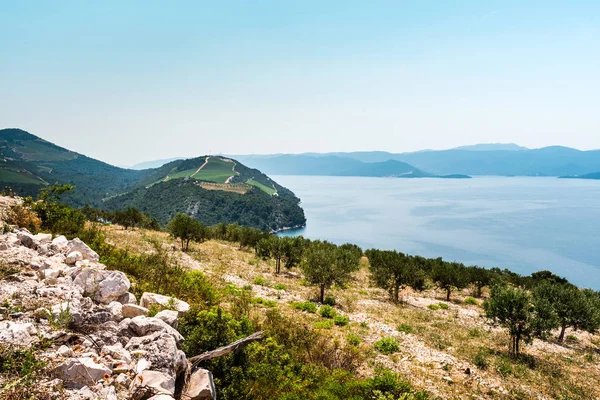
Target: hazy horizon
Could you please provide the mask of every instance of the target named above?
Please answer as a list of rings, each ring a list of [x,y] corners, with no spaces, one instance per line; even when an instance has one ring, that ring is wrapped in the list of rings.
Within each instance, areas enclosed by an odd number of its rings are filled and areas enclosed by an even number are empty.
[[[529,1],[394,2],[390,1],[327,3],[322,2],[226,1],[215,4],[185,1],[175,3],[105,1],[101,2],[37,1],[4,3],[0,7],[0,48],[4,56],[1,65],[0,127],[18,127],[61,146],[116,165],[131,165],[149,160],[215,154],[256,154],[367,151],[409,152],[427,149],[438,150],[479,143],[514,143],[531,148],[559,145],[585,150],[600,148],[600,51],[600,2],[581,0],[571,2]]]

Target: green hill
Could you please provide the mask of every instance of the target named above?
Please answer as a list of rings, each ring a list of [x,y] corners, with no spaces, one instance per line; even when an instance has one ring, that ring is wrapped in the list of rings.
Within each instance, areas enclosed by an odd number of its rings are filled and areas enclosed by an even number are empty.
[[[110,210],[134,206],[165,223],[177,212],[185,212],[208,224],[223,222],[244,225],[271,230],[305,224],[304,214],[299,205],[300,201],[291,191],[279,185],[261,172],[247,167],[232,159],[215,156],[206,156],[171,162],[159,168],[142,170],[132,170],[116,167],[55,145],[20,129],[2,129],[0,133],[0,188],[9,188],[18,194],[35,196],[43,185],[57,183],[72,183],[77,189],[65,196],[64,201],[71,206],[80,207],[86,204]],[[210,182],[209,190],[201,185]]]

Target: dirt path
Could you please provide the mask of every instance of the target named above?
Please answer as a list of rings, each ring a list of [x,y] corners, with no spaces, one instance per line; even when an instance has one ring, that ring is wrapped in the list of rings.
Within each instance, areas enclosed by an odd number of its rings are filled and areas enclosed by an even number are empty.
[[[208,162],[210,158],[210,156],[207,156],[204,163],[191,175],[190,176],[190,177],[194,177]]]
[[[239,172],[235,171],[236,162],[234,161],[230,161],[233,162],[232,171],[234,174],[234,175],[230,177],[223,183],[228,184],[229,184],[231,180],[235,177],[239,175]]]

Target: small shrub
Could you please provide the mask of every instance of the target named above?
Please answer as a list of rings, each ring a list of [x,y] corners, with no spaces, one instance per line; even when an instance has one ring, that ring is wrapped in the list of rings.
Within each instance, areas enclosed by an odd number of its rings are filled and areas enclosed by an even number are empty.
[[[322,305],[319,310],[319,314],[324,318],[333,318],[336,314],[335,310],[331,306],[327,305]]]
[[[342,315],[335,315],[333,319],[335,325],[340,326],[344,326],[348,324],[349,320],[350,319],[346,316]]]
[[[443,338],[438,334],[432,334],[431,338],[433,346],[439,350],[444,350],[451,346],[451,343],[447,340]]]
[[[367,329],[369,327],[367,322],[366,321],[362,321],[360,324],[361,328]]]
[[[156,316],[156,314],[162,310],[162,307],[155,303],[156,304],[151,304],[148,309],[148,313],[147,315],[148,317],[152,317]]]
[[[246,284],[248,285],[244,285],[242,289],[246,291],[252,291],[252,285]]]
[[[362,339],[358,335],[351,333],[349,333],[346,337],[346,341],[349,345],[356,346],[357,346],[361,343]]]
[[[317,308],[316,304],[309,301],[304,302],[296,303],[295,303],[291,306],[295,309],[311,313],[316,313],[317,309]]]
[[[407,334],[413,333],[413,328],[411,325],[405,324],[400,324],[397,329],[399,332],[403,332]]]
[[[277,305],[276,301],[264,299],[260,297],[256,297],[251,299],[251,303],[256,304],[260,304],[270,308],[278,306]]]
[[[435,311],[440,309],[440,306],[436,304],[430,304],[426,307],[429,309]]]
[[[333,328],[334,324],[333,320],[329,320],[323,320],[315,322],[314,327],[317,329],[329,329]]]
[[[590,351],[588,351],[584,356],[584,360],[590,363],[594,363],[595,361],[594,353]]]
[[[279,283],[274,286],[274,289],[279,290],[286,290],[286,286],[283,284]]]
[[[396,339],[391,337],[387,337],[379,340],[374,343],[374,347],[380,352],[384,354],[391,354],[399,351],[399,345]]]
[[[487,369],[489,365],[488,358],[487,360],[488,353],[485,349],[481,348],[475,356],[473,360],[474,365],[483,370]]]
[[[36,213],[27,205],[18,204],[11,207],[9,214],[7,219],[10,224],[16,225],[19,227],[28,229],[30,232],[35,233],[39,230],[42,222]],[[7,224],[3,229],[10,228]]]
[[[260,277],[256,277],[253,282],[255,285],[264,286],[266,286],[267,285],[266,280],[262,277],[258,276]]]
[[[576,336],[572,335],[568,335],[567,334],[566,339],[568,342],[578,343],[579,341],[579,340]]]
[[[444,310],[448,310],[449,309],[449,305],[445,303],[441,303],[441,301],[438,305],[439,308]]]
[[[300,281],[300,285],[303,286],[310,286],[310,284],[306,279],[303,279]]]
[[[498,373],[499,374],[504,377],[506,377],[513,374],[513,368],[511,364],[506,360],[502,358],[496,362],[495,368]]]
[[[466,299],[465,297],[464,303],[471,305],[479,305],[479,303],[476,299],[471,297],[467,297]]]
[[[326,305],[333,306],[335,306],[336,305],[336,301],[334,297],[332,296],[326,296],[323,303]]]
[[[477,328],[470,329],[468,333],[469,337],[476,338],[480,337],[484,334],[483,333],[482,329],[475,327]]]

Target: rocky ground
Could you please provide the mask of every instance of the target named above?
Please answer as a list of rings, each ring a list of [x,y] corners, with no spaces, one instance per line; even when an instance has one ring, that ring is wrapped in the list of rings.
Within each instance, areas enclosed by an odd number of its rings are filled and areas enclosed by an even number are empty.
[[[183,338],[177,330],[178,317],[189,309],[189,305],[182,301],[151,293],[144,293],[139,302],[129,290],[130,282],[123,272],[107,270],[100,262],[98,255],[79,239],[68,240],[63,236],[53,237],[48,234],[33,235],[22,228],[0,234],[0,305],[0,353],[17,349],[31,349],[37,358],[46,364],[45,370],[50,372],[35,382],[36,390],[43,390],[44,398],[67,399],[141,399],[164,400],[179,398],[192,399],[216,399],[211,373],[203,369],[193,370],[180,347]],[[6,398],[22,384],[18,381],[13,382],[0,374],[0,398]],[[168,306],[171,310],[162,310],[153,317],[148,317],[148,308],[154,306]]]

